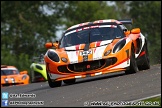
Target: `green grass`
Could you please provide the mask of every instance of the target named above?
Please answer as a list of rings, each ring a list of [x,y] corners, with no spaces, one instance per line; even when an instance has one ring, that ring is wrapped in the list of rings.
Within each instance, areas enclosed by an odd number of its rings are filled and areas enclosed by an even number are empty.
[[[161,96],[156,97],[152,98],[151,98],[144,100],[144,102],[149,104],[150,102],[150,106],[154,106],[152,105],[159,107],[161,107]]]

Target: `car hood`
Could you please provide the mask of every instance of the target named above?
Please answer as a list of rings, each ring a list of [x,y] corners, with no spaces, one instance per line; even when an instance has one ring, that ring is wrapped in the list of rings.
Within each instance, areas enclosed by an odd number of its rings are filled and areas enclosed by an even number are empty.
[[[63,48],[55,50],[50,49],[50,51],[54,51],[59,56],[60,60],[63,58],[64,58],[68,59],[68,63],[71,64],[87,61],[89,61],[103,59],[103,56],[106,50],[107,51],[108,49],[112,49],[113,47],[120,39],[115,39],[113,40],[109,40],[101,41],[93,42],[89,44],[81,44],[73,46]],[[62,62],[61,60],[60,62]]]
[[[114,40],[104,40],[106,41],[101,41],[93,42],[89,44],[81,44],[73,46],[67,47],[65,47],[65,51],[72,51],[83,50],[87,50],[91,48],[94,48],[104,46],[109,44]]]

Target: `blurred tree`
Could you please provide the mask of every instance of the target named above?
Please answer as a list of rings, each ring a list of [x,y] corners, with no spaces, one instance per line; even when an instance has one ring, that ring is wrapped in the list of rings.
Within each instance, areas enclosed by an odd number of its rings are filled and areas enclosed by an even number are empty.
[[[73,25],[85,22],[89,22],[102,19],[112,19],[110,18],[114,19],[117,18],[116,12],[115,11],[115,7],[113,6],[108,6],[106,2],[107,1],[68,1],[65,6],[65,8],[63,12],[63,22],[66,26],[65,29]]]
[[[22,53],[27,53],[25,54],[33,55],[33,53],[36,49],[41,48],[43,48],[46,41],[56,37],[55,35],[56,27],[59,24],[57,19],[59,18],[59,14],[48,15],[45,10],[45,6],[51,7],[49,6],[52,5],[51,2],[41,1],[29,2],[31,1],[1,1],[1,44],[4,45],[5,45],[5,49],[8,48],[13,52],[11,53],[16,55],[14,56],[17,56]],[[51,6],[52,8],[54,7],[52,6]]]
[[[117,1],[115,2],[116,6],[115,5],[116,12],[118,19],[130,19],[129,8],[130,10],[130,2],[132,1]]]
[[[1,1],[1,59],[2,63],[9,65],[19,65],[16,67],[21,68],[29,68],[29,62],[25,60],[30,59],[31,59],[35,53],[41,52],[45,52],[46,50],[44,46],[44,44],[48,41],[54,40],[56,37],[55,33],[59,24],[59,17],[60,17],[57,9],[61,9],[57,7],[62,3],[54,1],[53,2],[43,1],[32,1],[34,2],[28,1]],[[25,64],[23,65],[28,64],[28,67],[24,67],[19,64]],[[52,11],[52,14],[47,13]],[[16,63],[16,62],[20,62],[21,63]]]

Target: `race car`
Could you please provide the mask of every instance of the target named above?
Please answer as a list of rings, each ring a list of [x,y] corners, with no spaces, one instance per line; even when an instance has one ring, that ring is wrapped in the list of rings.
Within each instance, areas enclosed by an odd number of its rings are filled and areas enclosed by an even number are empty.
[[[1,87],[7,86],[18,85],[24,85],[29,84],[30,80],[29,82],[29,75],[27,74],[28,72],[24,70],[24,71],[19,72],[19,71],[15,66],[1,65]]]
[[[135,73],[140,70],[145,70],[150,68],[149,53],[148,54],[147,40],[145,36],[141,32],[140,28],[134,28],[129,31],[125,24],[134,24],[132,19],[121,20],[109,19],[104,20],[99,20],[91,22],[87,22],[79,24],[72,26],[66,30],[63,34],[61,38],[58,42],[47,42],[45,45],[47,51],[44,57],[46,68],[48,83],[51,88],[60,86],[62,85],[62,81],[67,84],[74,84],[77,78],[83,78],[93,76],[101,75],[114,72],[125,71],[126,74],[130,74]]]
[[[36,82],[40,82],[47,81],[46,69],[46,65],[45,65],[43,56],[45,55],[41,54],[39,57],[35,57],[33,58],[33,62],[30,66],[31,71],[30,72],[31,81],[32,83]]]

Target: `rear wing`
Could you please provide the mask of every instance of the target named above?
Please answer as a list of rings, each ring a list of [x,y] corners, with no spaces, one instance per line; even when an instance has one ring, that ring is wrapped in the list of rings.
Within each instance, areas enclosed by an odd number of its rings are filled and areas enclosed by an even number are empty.
[[[117,20],[123,24],[133,24],[133,19],[125,19],[121,20]]]
[[[125,19],[119,20],[110,19],[106,20],[102,20],[105,22],[100,22],[96,23],[92,22],[88,22],[88,24],[85,24],[84,26],[84,24],[80,26],[76,25],[77,26],[70,29],[68,29],[63,33],[66,33],[73,30],[78,29],[85,27],[94,25],[103,24],[103,25],[106,24],[119,24],[117,25],[124,24],[133,24],[133,19]],[[110,21],[113,20],[112,22]]]

